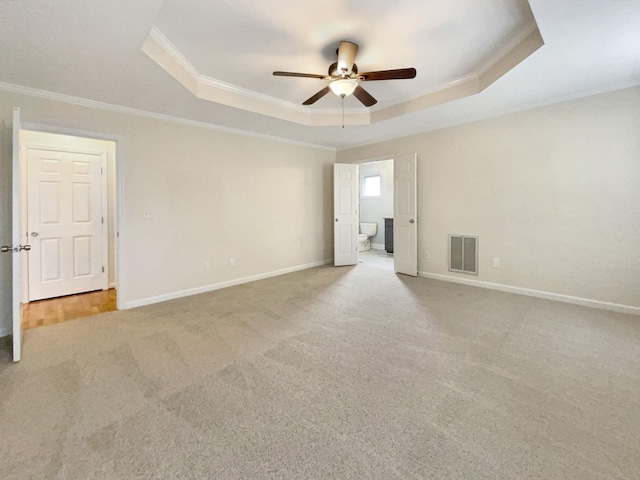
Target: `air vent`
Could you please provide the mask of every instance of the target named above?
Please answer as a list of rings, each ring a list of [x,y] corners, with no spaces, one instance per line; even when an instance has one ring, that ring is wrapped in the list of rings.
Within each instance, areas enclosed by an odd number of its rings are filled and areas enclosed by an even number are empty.
[[[449,235],[449,271],[471,274],[478,275],[477,263],[478,253],[478,236]]]

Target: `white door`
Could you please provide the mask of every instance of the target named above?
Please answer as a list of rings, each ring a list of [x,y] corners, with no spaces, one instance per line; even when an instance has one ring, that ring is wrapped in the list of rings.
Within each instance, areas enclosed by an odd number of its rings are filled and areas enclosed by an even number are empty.
[[[108,249],[102,232],[107,228],[103,214],[103,171],[106,161],[104,154],[40,148],[27,148],[28,228],[32,248],[29,258],[29,297],[30,301],[108,288],[103,251]]]
[[[29,245],[20,245],[22,228],[20,222],[21,217],[20,212],[20,124],[20,111],[17,107],[13,109],[12,162],[12,245],[2,245],[1,251],[12,256],[12,331],[13,353],[13,361],[18,362],[21,358],[22,336],[20,264],[23,257],[29,249]]]
[[[417,168],[417,154],[398,156],[394,160],[394,268],[396,272],[413,276],[417,276],[417,182],[416,178]]]
[[[358,165],[352,164],[334,164],[334,266],[355,265],[359,262],[357,249],[359,228],[358,217]]]

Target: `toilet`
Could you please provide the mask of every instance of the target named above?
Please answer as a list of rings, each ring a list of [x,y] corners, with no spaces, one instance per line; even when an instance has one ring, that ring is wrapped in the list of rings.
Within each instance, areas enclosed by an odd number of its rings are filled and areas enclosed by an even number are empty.
[[[359,223],[360,230],[360,234],[358,236],[358,251],[366,251],[371,248],[371,244],[369,238],[375,236],[377,232],[378,223]]]

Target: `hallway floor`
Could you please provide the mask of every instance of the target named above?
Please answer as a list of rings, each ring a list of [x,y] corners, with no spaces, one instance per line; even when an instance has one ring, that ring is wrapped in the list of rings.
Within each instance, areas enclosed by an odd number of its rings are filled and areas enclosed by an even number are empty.
[[[23,331],[43,326],[52,325],[79,318],[116,310],[116,302],[117,296],[115,288],[106,290],[97,291],[31,302],[23,305],[22,310],[22,317]]]

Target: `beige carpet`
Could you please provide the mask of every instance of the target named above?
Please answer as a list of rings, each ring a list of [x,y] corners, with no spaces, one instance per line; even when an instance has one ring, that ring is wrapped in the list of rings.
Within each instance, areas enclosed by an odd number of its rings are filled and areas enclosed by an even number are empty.
[[[5,351],[0,362],[0,479],[393,479],[640,479],[640,318],[400,275],[362,265],[355,267],[319,268],[193,297],[123,312],[116,312],[26,332],[23,362],[12,366]]]

